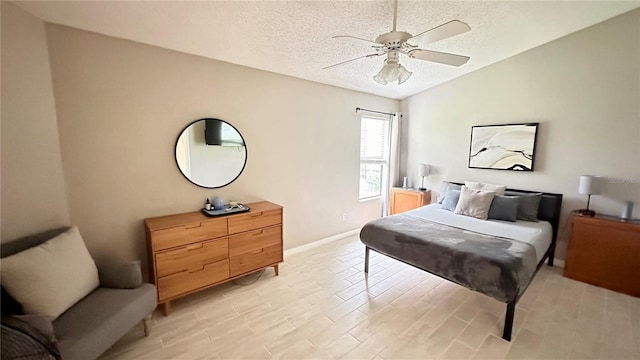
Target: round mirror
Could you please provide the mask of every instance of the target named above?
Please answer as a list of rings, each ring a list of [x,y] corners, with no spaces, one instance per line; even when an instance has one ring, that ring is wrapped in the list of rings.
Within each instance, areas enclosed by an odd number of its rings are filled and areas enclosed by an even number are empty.
[[[188,180],[196,185],[207,188],[217,188],[225,186],[231,183],[241,174],[245,166],[247,158],[247,149],[243,138],[236,128],[227,122],[219,119],[206,118],[194,121],[183,129],[177,140],[175,148],[175,156],[177,165],[181,172]]]

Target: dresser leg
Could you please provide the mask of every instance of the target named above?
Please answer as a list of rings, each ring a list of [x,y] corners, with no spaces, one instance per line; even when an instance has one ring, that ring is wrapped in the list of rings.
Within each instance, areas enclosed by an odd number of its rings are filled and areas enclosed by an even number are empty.
[[[280,275],[279,274],[279,270],[278,266],[280,265],[277,264],[273,266],[275,273],[276,276]]]
[[[164,316],[168,316],[170,312],[171,308],[170,301],[166,301],[168,302],[163,303],[163,312]]]

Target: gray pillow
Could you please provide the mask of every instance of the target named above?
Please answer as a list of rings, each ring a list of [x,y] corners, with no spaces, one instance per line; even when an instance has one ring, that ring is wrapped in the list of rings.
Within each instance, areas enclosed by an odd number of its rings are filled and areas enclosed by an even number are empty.
[[[458,185],[443,181],[442,184],[442,188],[437,200],[438,203],[442,204],[446,195],[446,194],[449,189],[456,190],[461,190],[462,185]]]
[[[449,189],[446,193],[442,202],[442,209],[447,210],[453,212],[455,209],[459,200],[461,192],[460,190]]]
[[[517,215],[517,219],[526,221],[537,222],[538,220],[537,216],[540,202],[542,197],[542,193],[535,193],[531,194],[517,193],[507,192],[506,195],[515,195],[519,197],[518,211]]]
[[[515,222],[517,218],[519,201],[519,196],[510,196],[496,195],[493,200],[490,207],[488,217],[490,219],[502,220]]]

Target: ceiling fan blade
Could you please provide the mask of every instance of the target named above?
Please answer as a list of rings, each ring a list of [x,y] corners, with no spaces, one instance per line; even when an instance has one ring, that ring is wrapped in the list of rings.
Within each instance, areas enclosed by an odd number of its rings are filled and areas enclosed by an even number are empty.
[[[453,54],[421,49],[415,49],[405,53],[411,58],[435,62],[455,66],[460,66],[466,63],[471,57],[466,56]]]
[[[344,39],[350,41],[354,43],[367,45],[375,47],[381,47],[384,45],[368,40],[359,38],[352,36],[334,36],[331,38],[338,39]]]
[[[322,68],[322,70],[323,70],[336,67],[339,66],[349,63],[353,61],[365,58],[370,58],[379,56],[384,54],[369,54],[345,61],[335,64]]]
[[[460,34],[466,32],[470,30],[470,26],[462,21],[456,20],[451,21],[426,31],[411,38],[406,41],[414,44],[428,44]]]

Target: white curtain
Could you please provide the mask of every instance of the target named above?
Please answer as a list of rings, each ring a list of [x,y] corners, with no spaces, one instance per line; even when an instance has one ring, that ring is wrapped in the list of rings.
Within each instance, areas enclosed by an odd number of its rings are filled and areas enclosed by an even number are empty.
[[[402,117],[400,113],[398,111],[390,117],[389,145],[390,144],[389,150],[388,169],[386,185],[386,191],[383,191],[383,203],[382,216],[385,216],[389,214],[391,190],[392,187],[398,185],[399,177],[400,155],[400,122]]]

